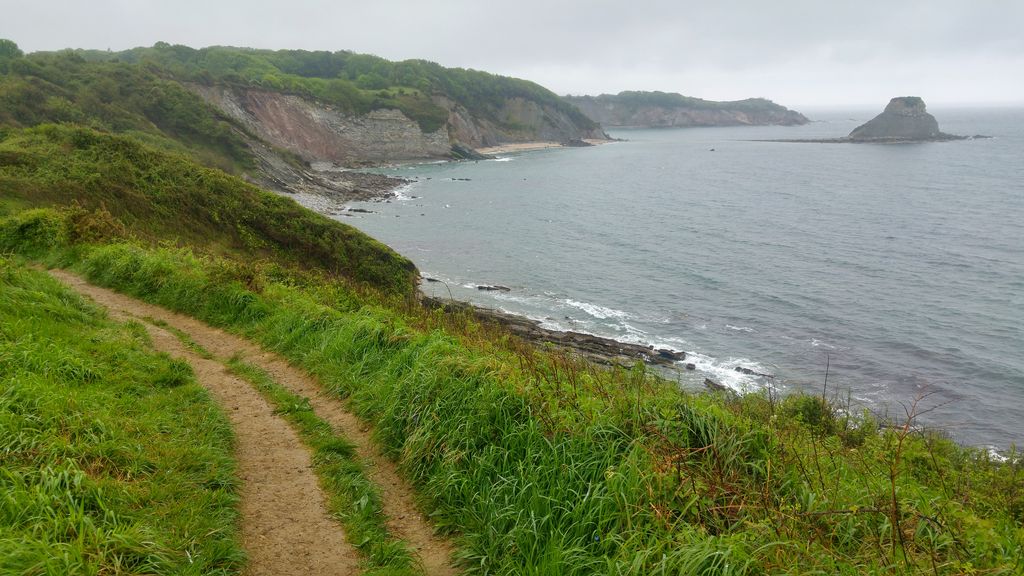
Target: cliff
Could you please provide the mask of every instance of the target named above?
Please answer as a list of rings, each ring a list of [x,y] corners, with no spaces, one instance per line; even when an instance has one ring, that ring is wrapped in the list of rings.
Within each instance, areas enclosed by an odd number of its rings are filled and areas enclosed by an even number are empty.
[[[891,100],[882,113],[866,123],[854,129],[847,138],[852,141],[912,141],[956,139],[960,137],[942,133],[934,116],[928,113],[924,101],[919,97],[896,97]]]
[[[566,101],[578,107],[585,115],[606,127],[680,127],[703,126],[770,125],[798,125],[807,123],[808,119],[799,113],[764,99],[752,99],[730,102],[717,102],[688,97],[674,93],[652,92],[622,92],[616,95],[565,97]]]
[[[223,113],[247,127],[253,134],[310,162],[325,161],[350,166],[453,156],[453,145],[457,150],[539,140],[560,142],[606,137],[597,124],[546,88],[530,81],[473,70],[445,67],[424,60],[389,61],[379,57],[348,52],[274,51],[227,47],[191,48],[160,43],[150,48],[138,48],[119,53],[82,52],[83,57],[157,67],[165,75],[186,84]]]
[[[430,133],[398,109],[380,108],[361,114],[348,113],[325,102],[310,97],[236,85],[206,85],[190,83],[189,88],[253,135],[274,146],[289,151],[309,163],[327,162],[341,166],[349,167],[417,160],[452,158],[453,146],[476,148],[493,146],[504,143],[540,140],[553,141],[606,137],[599,127],[579,124],[562,111],[546,104],[520,97],[510,98],[502,102],[490,118],[475,115],[462,104],[446,96],[436,95],[432,100],[433,104],[446,111],[447,121]]]
[[[363,115],[348,115],[324,103],[297,95],[245,87],[189,84],[189,88],[252,134],[272,145],[291,152],[309,163],[328,162],[344,166],[387,163],[423,159],[447,158],[451,151],[448,133],[444,126],[432,132],[424,132],[417,123],[398,110],[390,109],[373,110]]]
[[[596,123],[583,123],[564,110],[550,104],[518,97],[505,100],[490,118],[475,115],[464,106],[444,96],[437,96],[434,101],[449,111],[448,129],[451,140],[475,148],[489,147],[507,143],[537,141],[547,141],[564,142],[583,139],[607,139],[608,137]]]
[[[243,177],[266,188],[284,192],[309,192],[350,199],[380,196],[402,182],[379,175],[353,172],[346,169],[405,161],[478,157],[473,148],[539,140],[563,142],[606,137],[597,124],[553,93],[534,82],[415,60],[394,63],[374,56],[343,52],[274,51],[224,47],[198,49],[159,43],[153,47],[114,52],[80,50],[25,55],[10,49],[0,63],[0,129],[29,127],[47,123],[82,124],[113,133],[129,134],[145,143],[189,156],[200,163]]]

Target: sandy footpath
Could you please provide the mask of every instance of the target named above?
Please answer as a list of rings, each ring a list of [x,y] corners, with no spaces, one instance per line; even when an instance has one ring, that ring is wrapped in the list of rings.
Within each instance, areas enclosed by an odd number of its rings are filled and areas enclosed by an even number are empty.
[[[243,546],[249,558],[246,575],[359,574],[359,554],[345,539],[343,529],[329,514],[325,496],[312,469],[311,454],[288,423],[278,416],[253,386],[230,373],[222,363],[236,355],[269,373],[277,383],[309,399],[315,413],[356,446],[356,452],[369,477],[380,489],[388,531],[408,543],[411,552],[419,559],[426,574],[443,576],[458,573],[452,566],[453,545],[435,534],[430,521],[418,510],[412,488],[398,475],[395,465],[380,453],[371,438],[370,428],[347,409],[341,400],[324,392],[317,381],[276,354],[262,350],[257,344],[190,318],[89,283],[80,277],[62,270],[51,270],[49,274],[108,309],[112,317],[121,320],[157,319],[182,332],[213,355],[215,359],[202,358],[182,344],[174,333],[144,321],[156,348],[191,364],[200,383],[209,390],[231,421],[237,440],[235,455],[242,485],[240,510]]]

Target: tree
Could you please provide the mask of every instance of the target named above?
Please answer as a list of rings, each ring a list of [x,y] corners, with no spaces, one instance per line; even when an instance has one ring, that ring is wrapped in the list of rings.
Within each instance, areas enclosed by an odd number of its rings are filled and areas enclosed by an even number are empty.
[[[8,60],[22,57],[23,53],[19,48],[16,43],[10,40],[0,38],[0,60]]]
[[[0,38],[0,73],[5,74],[9,71],[9,62],[13,60],[21,58],[23,56],[23,52],[18,48],[17,44],[10,40]]]

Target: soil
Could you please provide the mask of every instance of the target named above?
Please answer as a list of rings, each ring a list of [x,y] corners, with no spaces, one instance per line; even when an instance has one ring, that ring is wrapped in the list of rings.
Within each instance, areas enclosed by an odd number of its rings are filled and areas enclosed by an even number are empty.
[[[191,363],[199,382],[209,390],[228,415],[235,430],[237,442],[236,453],[242,485],[241,520],[244,547],[250,559],[246,574],[358,574],[359,555],[346,541],[341,527],[327,514],[327,500],[312,469],[310,453],[295,433],[250,384],[230,374],[221,362],[200,357],[183,345],[174,334],[144,321],[156,348]],[[182,332],[221,361],[237,356],[269,373],[279,384],[309,399],[315,413],[356,446],[356,452],[370,479],[380,488],[388,529],[398,538],[406,541],[428,575],[457,574],[452,564],[453,546],[449,541],[436,535],[432,525],[417,507],[413,489],[398,475],[395,465],[376,449],[369,426],[348,410],[342,400],[327,394],[317,381],[276,354],[264,350],[247,340],[196,320],[88,283],[83,279],[66,271],[50,270],[51,275],[110,310],[111,316],[120,319],[156,319]]]

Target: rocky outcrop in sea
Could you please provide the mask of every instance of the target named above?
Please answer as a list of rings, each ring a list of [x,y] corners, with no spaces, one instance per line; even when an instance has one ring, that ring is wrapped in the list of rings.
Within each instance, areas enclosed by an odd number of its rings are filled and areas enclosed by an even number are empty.
[[[969,136],[952,135],[940,131],[936,118],[928,113],[923,99],[915,96],[893,97],[883,112],[864,124],[857,127],[847,137],[824,139],[798,139],[768,140],[776,142],[831,143],[895,143],[934,142],[980,138],[989,138],[981,135]]]
[[[912,141],[960,139],[964,137],[942,133],[934,116],[928,113],[923,98],[914,96],[892,98],[882,113],[866,123],[854,129],[847,137],[851,141],[860,142],[883,141]]]

